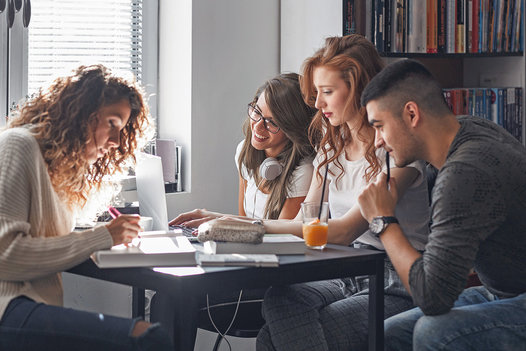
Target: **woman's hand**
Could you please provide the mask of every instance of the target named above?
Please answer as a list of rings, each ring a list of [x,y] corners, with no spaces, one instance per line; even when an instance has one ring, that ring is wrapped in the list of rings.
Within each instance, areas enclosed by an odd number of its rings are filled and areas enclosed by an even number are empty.
[[[137,236],[139,231],[141,231],[141,228],[139,224],[140,216],[138,215],[124,215],[124,214],[117,217],[107,224],[106,227],[110,233],[112,237],[114,245],[125,244],[129,244]]]
[[[170,225],[183,225],[187,227],[191,227],[196,228],[201,224],[220,217],[224,216],[223,214],[217,213],[212,212],[205,209],[195,209],[195,210],[181,214],[169,222]]]

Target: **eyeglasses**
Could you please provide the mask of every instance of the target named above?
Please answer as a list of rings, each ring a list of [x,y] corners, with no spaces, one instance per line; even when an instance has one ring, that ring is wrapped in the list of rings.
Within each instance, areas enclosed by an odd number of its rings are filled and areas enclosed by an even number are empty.
[[[262,113],[257,107],[252,104],[248,104],[247,112],[250,119],[256,123],[263,119],[263,121],[265,129],[274,134],[278,133],[280,129],[280,127],[275,124],[271,118],[264,117]]]

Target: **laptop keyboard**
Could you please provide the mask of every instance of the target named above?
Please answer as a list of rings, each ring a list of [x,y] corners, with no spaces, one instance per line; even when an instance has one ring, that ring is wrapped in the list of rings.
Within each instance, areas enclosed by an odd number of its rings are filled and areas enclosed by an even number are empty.
[[[169,228],[171,230],[175,229],[179,229],[182,230],[183,235],[187,237],[188,238],[190,242],[198,242],[197,239],[197,228],[183,226],[181,225],[170,225]]]

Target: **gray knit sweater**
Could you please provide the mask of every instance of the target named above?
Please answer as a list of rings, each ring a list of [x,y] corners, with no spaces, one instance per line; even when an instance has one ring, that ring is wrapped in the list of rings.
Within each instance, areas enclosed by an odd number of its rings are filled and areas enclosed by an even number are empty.
[[[465,286],[469,270],[474,267],[481,281],[488,290],[502,298],[511,297],[526,292],[526,150],[516,139],[492,122],[477,117],[459,116],[461,127],[451,145],[445,163],[438,173],[432,196],[432,227],[423,257],[414,263],[410,271],[409,282],[414,302],[427,314],[440,314],[448,312]]]
[[[2,316],[10,300],[23,294],[39,302],[56,305],[62,305],[62,286],[60,272],[86,260],[93,251],[111,247],[113,240],[105,226],[81,232],[72,232],[74,224],[73,213],[60,201],[51,184],[47,169],[36,140],[26,128],[13,128],[0,132],[0,316]]]

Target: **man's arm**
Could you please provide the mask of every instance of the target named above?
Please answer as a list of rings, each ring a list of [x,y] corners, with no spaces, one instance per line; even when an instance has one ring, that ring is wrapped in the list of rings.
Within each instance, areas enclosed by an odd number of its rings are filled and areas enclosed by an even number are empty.
[[[433,225],[425,251],[422,256],[415,250],[411,248],[398,225],[389,225],[387,230],[379,236],[393,264],[404,284],[411,294],[416,305],[420,307],[425,314],[432,315],[445,313],[449,311],[465,286],[469,271],[473,267],[480,243],[497,228],[503,220],[503,201],[498,193],[499,186],[493,182],[491,177],[463,163],[441,171],[442,182],[437,182],[433,198]],[[394,215],[393,198],[396,198],[396,182],[390,182],[391,191],[387,190],[383,176],[379,181],[366,189],[359,199],[362,212],[369,222],[374,216]]]

